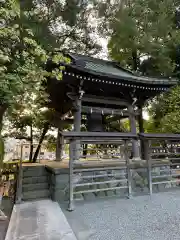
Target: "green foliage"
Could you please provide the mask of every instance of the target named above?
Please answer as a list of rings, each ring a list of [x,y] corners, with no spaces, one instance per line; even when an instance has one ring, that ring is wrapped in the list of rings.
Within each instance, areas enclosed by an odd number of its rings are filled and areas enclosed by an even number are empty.
[[[88,52],[92,54],[100,50],[96,40],[92,35],[96,27],[91,24],[90,18],[91,14],[94,10],[94,1],[67,1],[45,0],[37,1],[31,0],[25,1],[11,0],[1,1],[0,16],[0,43],[1,41],[0,50],[0,125],[2,125],[2,121],[5,111],[9,109],[8,115],[12,131],[10,131],[11,136],[31,139],[27,132],[27,128],[33,129],[33,137],[39,138],[44,130],[44,126],[49,126],[50,119],[52,116],[52,109],[42,113],[40,109],[44,103],[49,99],[43,87],[47,76],[55,77],[58,81],[62,79],[61,71],[63,67],[58,67],[48,74],[44,69],[44,65],[50,56],[55,63],[62,61],[68,63],[71,61],[58,52],[61,50],[76,51],[80,53],[84,53]],[[34,98],[39,101],[34,102]]]
[[[111,34],[108,46],[111,57],[125,66],[133,70],[140,70],[140,64],[142,60],[151,58],[152,72],[153,75],[162,75],[167,76],[172,75],[176,64],[172,61],[171,54],[175,49],[180,40],[180,33],[175,24],[175,14],[176,10],[179,5],[176,0],[164,0],[160,1],[154,0],[135,0],[133,1],[124,1],[122,8],[117,9],[109,23],[109,27],[111,30]],[[156,71],[153,71],[154,67]]]
[[[24,25],[31,29],[37,42],[45,49],[49,51],[53,51],[55,47],[61,50],[74,51],[80,53],[86,53],[84,52],[93,53],[98,51],[101,49],[97,43],[97,39],[92,36],[92,33],[96,31],[96,29],[91,22],[90,17],[94,10],[94,4],[92,0],[87,1],[77,0],[67,0],[63,1],[51,0],[45,0],[37,1],[29,0],[27,1],[23,1],[23,10],[27,12],[26,16],[23,20]]]
[[[10,0],[3,3],[3,7],[1,7],[0,15],[2,22],[3,28],[1,28],[0,33],[1,46],[0,47],[0,66],[1,70],[0,77],[0,105],[4,104],[8,105],[14,102],[16,96],[21,94],[25,91],[31,90],[33,86],[37,83],[40,85],[41,81],[44,77],[44,71],[40,65],[43,61],[40,59],[45,59],[47,54],[45,50],[32,38],[32,32],[28,29],[22,27],[21,22],[21,16],[25,14],[21,11],[20,6],[17,1]]]
[[[2,127],[2,122],[5,111],[11,106],[12,108],[18,105],[21,106],[21,111],[22,113],[22,102],[31,103],[30,98],[34,96],[40,96],[46,100],[47,97],[43,88],[42,83],[47,75],[47,72],[42,68],[48,57],[48,53],[35,39],[32,30],[25,25],[23,25],[23,20],[26,19],[27,12],[22,9],[18,1],[13,0],[3,1],[0,10],[1,26],[0,33],[0,39],[1,43],[0,48],[0,124]],[[12,113],[11,117],[15,114],[14,125],[16,122],[16,128],[21,129],[20,133],[26,135],[26,126],[32,124],[33,116],[25,115],[21,115],[17,110],[17,114]],[[1,146],[0,150],[1,160],[3,157],[3,141],[1,135],[1,127],[0,132]],[[60,80],[60,70],[55,72]],[[29,111],[31,111],[32,105],[25,104],[29,107]],[[58,55],[60,60],[59,52],[55,55]],[[61,54],[61,59],[63,58]]]
[[[12,131],[10,133],[12,136],[24,138],[31,138],[27,133],[27,128],[33,129],[33,137],[39,137],[43,131],[45,126],[49,124],[52,114],[51,110],[42,113],[39,109],[47,102],[48,97],[43,87],[47,76],[55,77],[58,81],[62,79],[61,71],[63,67],[58,67],[48,74],[43,67],[49,57],[56,63],[63,61],[69,64],[69,60],[59,53],[59,50],[63,50],[93,53],[100,49],[92,35],[95,28],[89,21],[90,14],[93,10],[93,1],[63,1],[49,0],[35,1],[31,0],[27,1],[8,0],[1,3],[0,14],[1,21],[0,36],[0,110],[3,109],[0,113],[0,124],[2,124],[2,118],[7,108],[10,110],[8,115]],[[39,99],[39,103],[33,101],[34,98]],[[54,53],[52,58],[52,52]]]
[[[97,50],[99,49],[91,35],[94,27],[90,27],[88,20],[88,13],[92,11],[92,5],[91,8],[88,2],[80,1],[42,1],[21,1],[11,0],[3,1],[0,11],[1,25],[3,26],[0,30],[0,39],[1,43],[0,50],[0,68],[1,72],[0,77],[0,104],[10,104],[14,102],[14,97],[21,94],[25,91],[31,91],[35,84],[41,85],[42,81],[47,74],[42,67],[48,58],[51,51],[54,51],[55,48],[73,50],[78,49],[79,52]],[[56,53],[53,58],[55,62],[64,60],[67,64],[69,60],[64,58],[62,54]],[[62,78],[61,71],[63,69],[55,69],[51,74],[59,80]]]
[[[171,91],[160,96],[156,99],[154,101],[151,105],[150,111],[150,115],[152,116],[154,127],[155,130],[159,132],[174,133],[180,133],[180,86],[176,86],[178,87],[171,89]]]
[[[0,51],[0,106],[6,106],[6,108],[13,104],[20,98],[24,98],[28,101],[26,93],[30,93],[34,95],[42,95],[41,98],[48,99],[42,86],[42,82],[46,79],[45,78],[49,73],[46,72],[43,67],[47,59],[50,57],[51,53],[44,48],[42,44],[39,44],[33,31],[28,24],[29,18],[29,14],[32,16],[37,15],[37,11],[26,11],[19,3],[19,1],[12,0],[8,0],[3,2],[0,11],[1,23],[3,27],[0,30],[0,38],[1,42]],[[64,60],[62,61],[68,62],[67,58],[64,58],[63,55],[57,52],[55,53],[53,58],[55,62]],[[60,68],[55,71],[56,72],[50,73],[54,76],[59,80],[61,79],[61,70]]]
[[[52,135],[48,134],[49,135],[46,135],[45,141],[46,139],[45,147],[49,150],[47,151],[54,152],[56,151],[56,137]]]
[[[180,40],[180,32],[177,23],[176,14],[179,8],[179,2],[174,0],[163,0],[159,1],[153,0],[145,0],[121,1],[118,6],[118,1],[107,1],[102,2],[101,6],[103,10],[108,17],[108,21],[101,25],[109,35],[109,40],[108,47],[111,58],[119,62],[123,66],[144,75],[157,76],[172,76],[177,74],[177,51]],[[144,127],[146,132],[167,132],[180,133],[179,116],[180,97],[179,99],[180,88],[176,87],[170,92],[157,97],[151,102],[149,111],[150,115],[150,119],[146,121]]]

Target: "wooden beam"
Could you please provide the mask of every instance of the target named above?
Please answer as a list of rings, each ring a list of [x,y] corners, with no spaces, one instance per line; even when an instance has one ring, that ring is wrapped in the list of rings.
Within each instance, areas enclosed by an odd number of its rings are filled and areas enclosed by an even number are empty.
[[[104,115],[111,115],[125,117],[129,117],[130,113],[128,110],[122,110],[110,108],[93,107],[87,106],[82,106],[82,112],[85,113],[94,113],[92,112],[98,113],[102,113]],[[130,114],[133,114],[137,115],[139,114],[139,110],[137,111],[135,111]]]
[[[112,105],[123,106],[127,106],[127,108],[130,104],[130,103],[122,99],[112,98],[110,98],[106,99],[108,98],[92,95],[84,95],[83,99],[82,97],[82,102],[98,103],[99,105],[99,103],[103,104]]]
[[[136,139],[139,137],[135,134],[131,133],[125,133],[107,132],[73,132],[75,131],[68,132],[64,131],[66,132],[61,132],[62,136],[67,139],[74,139],[91,140],[89,139],[95,140],[99,140],[101,141],[106,139],[107,140],[119,140],[121,141],[125,139]]]
[[[62,127],[67,124],[71,124],[71,126],[74,122],[74,119],[72,118],[73,119],[67,118],[63,120],[59,119],[54,119],[51,123],[52,126],[55,127],[59,128]],[[87,122],[85,121],[87,120],[83,119],[81,120],[82,124],[85,124]]]
[[[127,116],[128,118],[129,114],[127,110],[121,110],[109,108],[93,107],[86,106],[82,106],[82,112],[85,113],[102,113],[104,115],[111,115],[126,116]]]

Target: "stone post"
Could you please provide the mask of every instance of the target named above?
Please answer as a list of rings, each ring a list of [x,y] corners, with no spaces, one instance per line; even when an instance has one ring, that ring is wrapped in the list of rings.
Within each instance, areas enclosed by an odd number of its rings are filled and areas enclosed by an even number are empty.
[[[139,127],[139,131],[140,133],[144,133],[143,118],[142,111],[142,107],[139,107],[138,121]],[[145,154],[144,149],[145,147],[144,146],[144,142],[141,138],[140,142],[141,148],[141,158],[145,159]]]
[[[136,128],[136,122],[135,113],[132,105],[131,105],[129,106],[128,107],[129,115],[130,127],[131,133],[135,134],[137,133]],[[133,158],[138,158],[140,157],[139,152],[139,147],[138,142],[137,140],[133,140],[132,143]]]
[[[148,181],[149,190],[149,194],[152,195],[152,175],[151,171],[152,171],[151,161],[149,149],[149,141],[147,139],[143,139],[144,149],[144,159],[146,160],[147,164]]]
[[[82,131],[81,130],[81,99],[78,98],[78,96],[75,100],[75,105],[76,107],[74,113],[74,122],[73,131],[78,132]],[[75,155],[73,159],[75,160],[79,160],[80,155],[80,151],[81,145],[79,140],[76,140],[74,148],[75,149],[74,153]]]

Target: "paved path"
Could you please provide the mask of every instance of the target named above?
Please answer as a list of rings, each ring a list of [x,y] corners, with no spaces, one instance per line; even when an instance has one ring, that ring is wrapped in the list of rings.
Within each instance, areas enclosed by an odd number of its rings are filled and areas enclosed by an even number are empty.
[[[6,232],[8,225],[8,220],[6,221],[0,221],[0,240],[4,240],[6,233]]]
[[[6,237],[6,240],[77,240],[74,234],[58,204],[49,200],[41,200],[43,201],[29,202],[14,206],[9,226]]]
[[[2,209],[3,211],[6,215],[8,217],[6,221],[0,221],[0,240],[4,240],[8,226],[9,222],[9,217],[10,219],[12,209],[13,207],[13,203],[11,199],[6,197],[4,197],[2,201]]]
[[[112,199],[95,201],[87,203],[80,202],[76,204],[76,209],[74,212],[70,213],[66,211],[64,206],[62,206],[64,212],[78,239],[79,240],[151,240],[180,240],[180,192],[176,192],[170,193],[166,193],[154,194],[151,199],[150,196],[145,196],[135,197],[132,199]]]

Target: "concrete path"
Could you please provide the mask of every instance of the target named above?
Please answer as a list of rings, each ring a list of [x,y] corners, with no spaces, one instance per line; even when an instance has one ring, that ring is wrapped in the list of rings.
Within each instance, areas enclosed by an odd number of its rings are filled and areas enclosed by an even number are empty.
[[[74,232],[79,240],[180,240],[180,191],[176,191],[171,193],[163,193],[155,194],[151,197],[147,196],[134,197],[133,199],[109,199],[89,202],[77,202],[75,211],[70,213],[65,210],[66,206],[62,205],[61,206]]]
[[[3,221],[5,220],[0,220],[0,240],[4,240],[5,238],[6,233],[8,226],[12,210],[13,206],[13,202],[12,199],[8,198],[9,197],[4,197],[2,201],[2,206],[1,206],[3,211],[6,215],[7,216],[7,220]]]
[[[14,206],[9,226],[5,240],[77,240],[74,234],[58,204],[49,200],[41,200],[43,201],[29,202]]]
[[[6,232],[8,225],[8,220],[4,221],[1,221],[0,219],[0,240],[4,240],[6,233]]]

